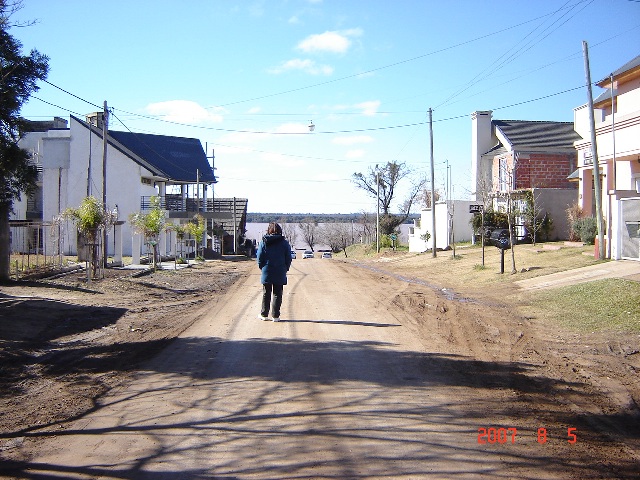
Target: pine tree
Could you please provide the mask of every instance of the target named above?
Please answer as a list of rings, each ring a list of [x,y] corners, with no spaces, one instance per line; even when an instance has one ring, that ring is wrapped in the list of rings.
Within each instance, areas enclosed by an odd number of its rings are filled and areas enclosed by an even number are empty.
[[[38,172],[27,151],[21,149],[18,145],[18,140],[25,130],[26,122],[19,115],[20,109],[34,91],[38,91],[37,80],[44,80],[48,72],[48,58],[33,49],[28,56],[21,56],[22,44],[11,36],[8,31],[11,26],[9,17],[20,4],[0,0],[0,281],[9,280],[10,254],[10,239],[9,216],[12,211],[15,200],[19,200],[21,195],[30,193],[35,189],[38,176]]]

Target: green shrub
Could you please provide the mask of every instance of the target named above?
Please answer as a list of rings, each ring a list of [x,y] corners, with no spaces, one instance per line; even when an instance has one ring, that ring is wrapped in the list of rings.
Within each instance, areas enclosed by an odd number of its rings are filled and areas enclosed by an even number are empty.
[[[586,244],[591,245],[595,243],[595,238],[597,234],[597,223],[595,217],[584,217],[576,220],[573,224],[571,228],[579,235],[580,241]]]
[[[392,246],[392,241],[390,235],[385,234],[381,234],[380,239],[380,244],[381,248],[391,248]]]

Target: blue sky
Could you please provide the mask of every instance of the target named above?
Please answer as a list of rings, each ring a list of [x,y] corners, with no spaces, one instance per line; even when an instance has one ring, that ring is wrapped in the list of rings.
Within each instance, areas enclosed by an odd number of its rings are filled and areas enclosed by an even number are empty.
[[[453,198],[468,199],[470,186],[471,112],[492,109],[496,119],[573,121],[573,108],[587,102],[582,41],[588,41],[592,80],[596,82],[640,54],[640,2],[633,0],[387,1],[383,0],[147,1],[25,0],[24,7],[12,20],[38,20],[32,27],[12,28],[11,33],[22,42],[25,51],[35,48],[50,58],[50,76],[21,112],[30,120],[91,113],[106,100],[113,111],[110,129],[198,138],[215,156],[217,197],[247,197],[251,212],[316,213],[375,212],[375,201],[354,187],[350,175],[393,160],[405,163],[418,175],[429,176],[429,146],[428,109],[432,107],[436,188],[444,192],[449,164]],[[403,200],[408,181],[397,194],[398,203]],[[314,133],[307,128],[313,120]]]

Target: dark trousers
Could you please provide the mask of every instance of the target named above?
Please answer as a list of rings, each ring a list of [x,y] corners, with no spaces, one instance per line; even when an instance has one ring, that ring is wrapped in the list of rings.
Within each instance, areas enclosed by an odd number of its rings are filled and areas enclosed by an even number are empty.
[[[283,285],[271,284],[263,284],[263,292],[261,312],[261,316],[268,316],[271,304],[271,297],[273,293],[273,300],[272,317],[276,318],[280,318],[280,310],[283,298]]]

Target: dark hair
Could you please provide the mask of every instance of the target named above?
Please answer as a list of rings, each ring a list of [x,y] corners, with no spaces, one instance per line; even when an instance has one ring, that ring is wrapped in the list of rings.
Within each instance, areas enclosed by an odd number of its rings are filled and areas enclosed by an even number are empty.
[[[282,229],[281,227],[278,223],[274,222],[270,222],[267,231],[268,236],[269,235],[274,235],[272,234],[282,235]]]

